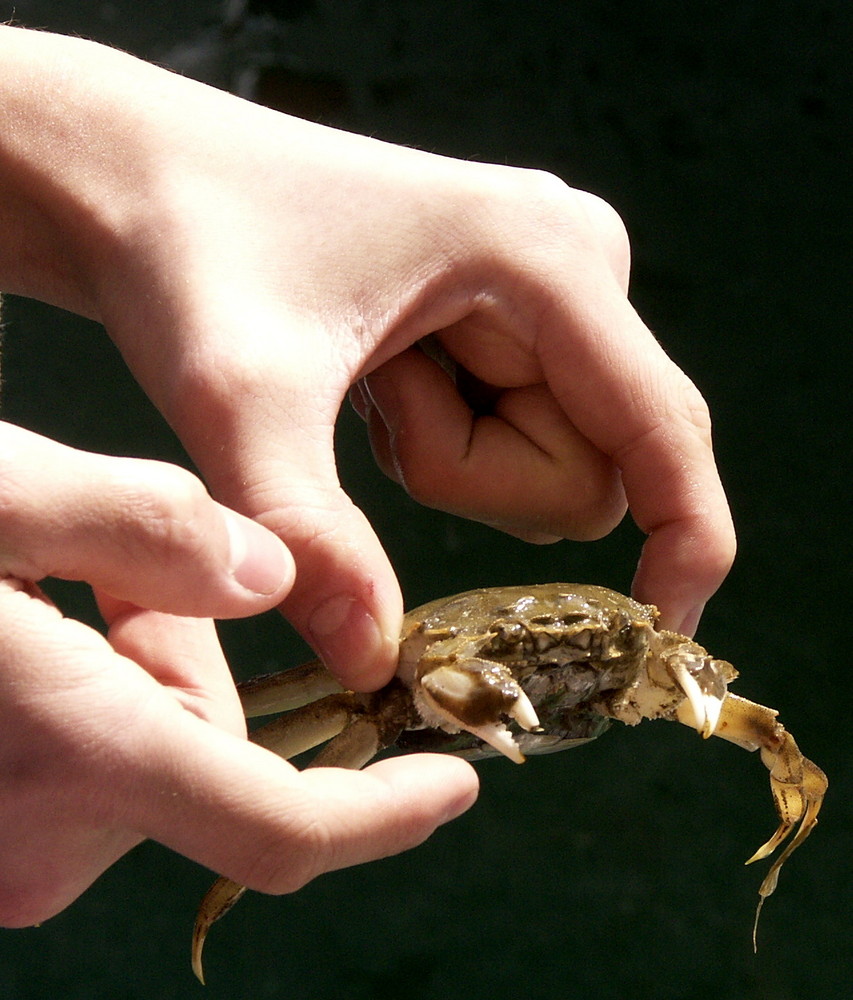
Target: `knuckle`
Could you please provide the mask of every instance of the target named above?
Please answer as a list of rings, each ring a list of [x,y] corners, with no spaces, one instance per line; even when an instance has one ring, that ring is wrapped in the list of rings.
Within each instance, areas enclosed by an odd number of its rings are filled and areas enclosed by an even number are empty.
[[[625,223],[616,209],[599,196],[571,187],[556,175],[543,170],[510,167],[503,176],[505,185],[499,188],[493,203],[505,214],[508,209],[511,216],[513,259],[516,259],[519,242],[524,246],[528,255],[534,250],[541,263],[547,262],[549,253],[553,255],[551,267],[560,268],[555,274],[564,275],[567,252],[579,259],[600,260],[612,272],[623,287],[627,288],[631,257],[630,241]],[[507,218],[493,218],[505,235],[508,230]]]
[[[141,528],[149,545],[166,551],[197,552],[205,543],[205,527],[209,522],[207,516],[212,502],[203,484],[187,470],[165,463],[135,460],[128,475],[122,480],[119,489],[122,517],[128,527],[137,531]]]
[[[737,548],[737,541],[733,526],[730,519],[726,519],[722,525],[715,531],[702,547],[702,557],[706,575],[714,588],[727,576],[734,562]]]
[[[617,210],[609,203],[600,197],[591,193],[577,190],[575,194],[578,200],[580,210],[586,217],[591,228],[600,236],[607,247],[625,257],[630,256],[630,243],[626,225]]]
[[[14,463],[0,458],[0,535],[7,544],[20,533],[22,525],[22,506],[28,503],[29,488],[23,470]]]
[[[428,462],[420,461],[412,455],[402,455],[398,453],[396,465],[403,486],[410,497],[421,505],[438,508],[447,503],[449,496],[458,495],[459,483],[454,490],[454,479],[451,468],[438,469]]]
[[[650,440],[657,436],[669,439],[676,435],[683,441],[692,438],[701,445],[703,451],[711,448],[711,417],[708,405],[695,384],[672,362],[661,355],[662,365],[655,365],[634,388],[632,394],[633,430],[620,450],[618,461],[622,464],[622,454],[637,451]]]
[[[293,810],[288,809],[287,830],[283,834],[280,829],[265,842],[264,846],[256,851],[243,881],[257,891],[278,895],[296,892],[322,873],[335,867],[331,857],[333,845],[328,829],[316,814],[305,813],[297,820]]]
[[[608,482],[603,481],[590,491],[590,496],[585,505],[573,511],[569,529],[561,534],[576,541],[596,541],[606,536],[620,524],[626,512],[627,505],[620,482],[614,482],[612,477]]]
[[[573,195],[573,189],[555,174],[545,170],[533,168],[520,168],[513,171],[514,175],[521,188],[520,194],[523,201],[529,204],[540,204],[544,205],[565,204],[567,197]]]
[[[446,441],[426,440],[417,427],[408,427],[383,442],[384,450],[380,456],[387,474],[402,486],[413,500],[427,506],[436,506],[459,485],[456,481],[457,463],[453,456],[448,454]]]
[[[629,241],[626,226],[618,211],[606,200],[590,192],[571,187],[556,175],[542,170],[528,169],[517,171],[516,176],[520,182],[520,200],[528,209],[533,208],[537,213],[556,220],[568,221],[574,230],[588,234],[596,240],[628,251]]]

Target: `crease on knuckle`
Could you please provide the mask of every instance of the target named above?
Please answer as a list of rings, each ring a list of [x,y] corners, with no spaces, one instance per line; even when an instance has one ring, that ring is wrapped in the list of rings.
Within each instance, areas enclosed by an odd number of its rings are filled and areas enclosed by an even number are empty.
[[[663,391],[649,391],[646,384],[635,387],[633,394],[633,422],[635,429],[613,454],[613,458],[622,469],[636,453],[644,449],[650,440],[659,439],[664,441],[668,450],[674,454],[684,449],[678,447],[678,442],[694,440],[703,451],[711,453],[711,417],[707,403],[691,380],[676,367],[676,379]]]
[[[135,535],[141,530],[144,535],[147,546],[172,558],[177,554],[193,557],[210,544],[209,531],[210,524],[209,507],[212,501],[202,483],[188,471],[165,463],[147,462],[121,484],[121,516],[127,528]]]
[[[334,868],[334,839],[327,824],[320,814],[320,804],[309,800],[300,807],[290,803],[285,815],[283,831],[281,817],[276,818],[276,829],[261,845],[256,844],[254,857],[248,867],[245,881],[252,889],[276,895],[295,892],[324,872]]]

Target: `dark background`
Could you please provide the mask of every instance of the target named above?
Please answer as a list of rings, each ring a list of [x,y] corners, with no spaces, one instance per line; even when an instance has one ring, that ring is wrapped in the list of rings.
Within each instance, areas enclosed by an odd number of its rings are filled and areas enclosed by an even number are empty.
[[[703,390],[715,417],[717,455],[741,540],[736,568],[707,611],[697,638],[743,672],[737,691],[776,708],[806,753],[827,770],[831,785],[820,828],[788,865],[762,917],[759,954],[753,957],[749,932],[763,866],[740,865],[775,825],[765,770],[756,756],[663,723],[615,729],[594,745],[517,768],[502,760],[481,765],[482,797],[473,811],[409,855],[322,878],[292,898],[249,897],[211,933],[206,955],[210,998],[483,998],[506,994],[533,998],[796,1000],[850,997],[851,959],[850,487],[851,49],[853,20],[848,0],[577,3],[326,0],[262,3],[19,0],[0,5],[0,17],[97,38],[298,114],[448,154],[546,168],[607,198],[626,219],[635,252],[633,300],[666,348]],[[210,874],[156,845],[144,845],[116,866],[70,910],[38,929],[0,932],[0,996],[167,1000],[203,994],[189,973],[189,929]],[[628,524],[601,543],[534,548],[449,516],[420,509],[374,470],[360,423],[346,412],[339,433],[341,475],[388,547],[410,605],[473,586],[563,578],[628,588],[641,538]],[[11,299],[6,312],[4,417],[93,450],[184,460],[171,434],[135,386],[100,328],[44,306]],[[230,658],[241,675],[299,661],[305,650],[280,618],[270,615],[223,631]],[[76,589],[58,589],[69,608],[86,604]]]

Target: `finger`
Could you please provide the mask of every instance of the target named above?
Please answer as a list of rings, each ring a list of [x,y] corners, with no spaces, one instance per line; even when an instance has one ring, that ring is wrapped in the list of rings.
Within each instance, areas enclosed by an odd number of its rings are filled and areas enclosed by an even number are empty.
[[[712,453],[707,408],[693,385],[669,360],[629,304],[625,294],[629,253],[623,224],[602,203],[543,175],[526,175],[525,215],[496,267],[506,279],[503,285],[493,279],[489,288],[512,288],[512,296],[490,294],[470,337],[468,320],[448,348],[475,375],[494,384],[521,384],[500,366],[507,356],[500,347],[513,333],[535,361],[565,414],[581,434],[620,468],[628,503],[636,521],[649,535],[634,584],[636,596],[659,605],[666,625],[689,632],[694,627],[700,608],[726,575],[734,554],[734,532]],[[530,378],[531,360],[518,378]]]
[[[712,450],[710,420],[706,404],[693,384],[668,358],[613,281],[602,275],[587,282],[587,297],[582,301],[562,301],[542,326],[536,349],[556,398],[579,431],[619,466],[630,509],[638,526],[648,535],[633,586],[636,597],[659,605],[665,626],[690,634],[695,627],[703,604],[715,591],[731,566],[735,548],[734,529]],[[571,366],[564,365],[567,314],[574,323]]]
[[[340,487],[335,464],[333,433],[341,395],[329,389],[325,396],[316,389],[322,378],[300,372],[296,385],[292,371],[279,372],[277,381],[250,368],[245,373],[246,391],[239,390],[240,374],[234,365],[229,390],[243,401],[239,412],[231,413],[228,400],[210,402],[204,427],[182,414],[176,424],[219,499],[250,515],[284,539],[298,567],[295,584],[280,606],[283,612],[345,685],[356,690],[373,690],[388,682],[396,669],[402,616],[402,599],[394,571],[369,522]],[[211,432],[218,446],[210,447]]]
[[[0,660],[4,669],[0,702],[0,770],[5,775],[0,792],[0,809],[4,818],[0,835],[0,925],[27,926],[55,915],[76,899],[101,873],[142,839],[139,830],[122,822],[124,809],[118,771],[140,746],[135,730],[141,707],[152,701],[177,703],[135,665],[112,651],[101,635],[78,622],[67,619],[31,585],[9,579],[0,582]],[[162,663],[167,666],[159,680],[185,684],[176,700],[201,716],[244,734],[242,713],[210,620],[176,617],[135,609],[137,644],[152,656],[146,665],[151,672]],[[198,673],[205,673],[210,687],[202,691]]]
[[[280,607],[288,619],[299,630],[341,682],[354,690],[373,690],[388,682],[396,670],[403,609],[399,586],[387,557],[366,518],[343,492],[334,473],[309,459],[301,463],[281,463],[280,472],[284,480],[271,507],[249,507],[286,540],[298,564],[297,582]]]
[[[186,715],[182,729],[170,735],[181,744],[180,767],[176,769],[174,754],[155,753],[149,760],[137,822],[149,836],[240,883],[262,891],[277,893],[294,891],[319,874],[395,854],[421,843],[441,824],[457,816],[472,804],[477,794],[477,777],[470,765],[449,756],[419,755],[383,761],[360,772],[329,768],[310,769],[301,773],[265,750],[222,734]]]
[[[130,660],[111,649],[100,635],[8,583],[0,585],[0,648],[6,677],[0,706],[3,722],[13,714],[18,728],[4,724],[0,751],[5,779],[0,797],[5,822],[0,830],[0,857],[20,861],[0,866],[0,883],[15,891],[14,904],[0,903],[0,920],[30,923],[60,909],[141,836],[151,837],[236,880],[262,890],[277,892],[294,890],[319,873],[395,853],[421,842],[440,824],[464,811],[475,799],[478,781],[472,767],[452,757],[426,756],[387,761],[360,772],[319,768],[302,774],[267,751],[211,725]],[[189,648],[204,655],[209,640],[200,632],[173,632],[166,616],[147,613],[137,621],[129,620],[113,634],[122,647],[140,657],[143,665],[156,674],[159,659],[179,664]],[[39,854],[27,849],[27,831],[41,831],[33,840]],[[144,626],[153,622],[158,634],[146,639]],[[167,654],[156,651],[159,640],[168,642]]]
[[[294,574],[292,558],[273,533],[211,500],[200,481],[186,471],[164,463],[101,456],[72,449],[7,423],[0,425],[0,571],[23,579],[38,580],[49,576],[89,582],[113,596],[145,607],[186,615],[229,617],[248,615],[274,606],[288,590]]]
[[[477,415],[470,409],[445,371],[416,348],[398,355],[361,381],[366,398],[362,402],[377,463],[419,502],[491,524],[530,540],[551,541],[559,538],[592,539],[607,533],[620,521],[626,507],[616,466],[575,429],[545,384],[522,386],[503,390],[487,415]]]

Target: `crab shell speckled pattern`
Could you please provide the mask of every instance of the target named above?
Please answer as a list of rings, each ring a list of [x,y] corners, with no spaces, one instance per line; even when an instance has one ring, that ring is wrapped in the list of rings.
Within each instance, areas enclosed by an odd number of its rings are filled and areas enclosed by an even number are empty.
[[[551,752],[594,738],[606,729],[612,717],[632,725],[644,718],[672,717],[687,695],[674,675],[682,664],[682,673],[697,680],[691,691],[695,699],[711,695],[721,702],[728,684],[737,674],[728,662],[711,659],[703,648],[687,638],[656,629],[657,610],[601,586],[554,584],[474,590],[419,607],[406,616],[402,634],[398,675],[412,692],[424,728],[448,732],[473,732],[479,739],[458,741],[457,750],[473,758],[499,752],[517,760],[524,754]],[[451,676],[466,664],[482,672],[481,664],[500,665],[524,692],[538,715],[538,729],[509,719],[509,729],[520,754],[514,754],[508,740],[500,736],[511,695],[493,674],[488,677],[492,684],[473,685],[455,711],[427,696],[425,689],[437,672]],[[418,737],[410,730],[397,742],[408,749],[441,748],[441,738],[432,733]],[[482,740],[490,735],[498,737],[490,750]]]

